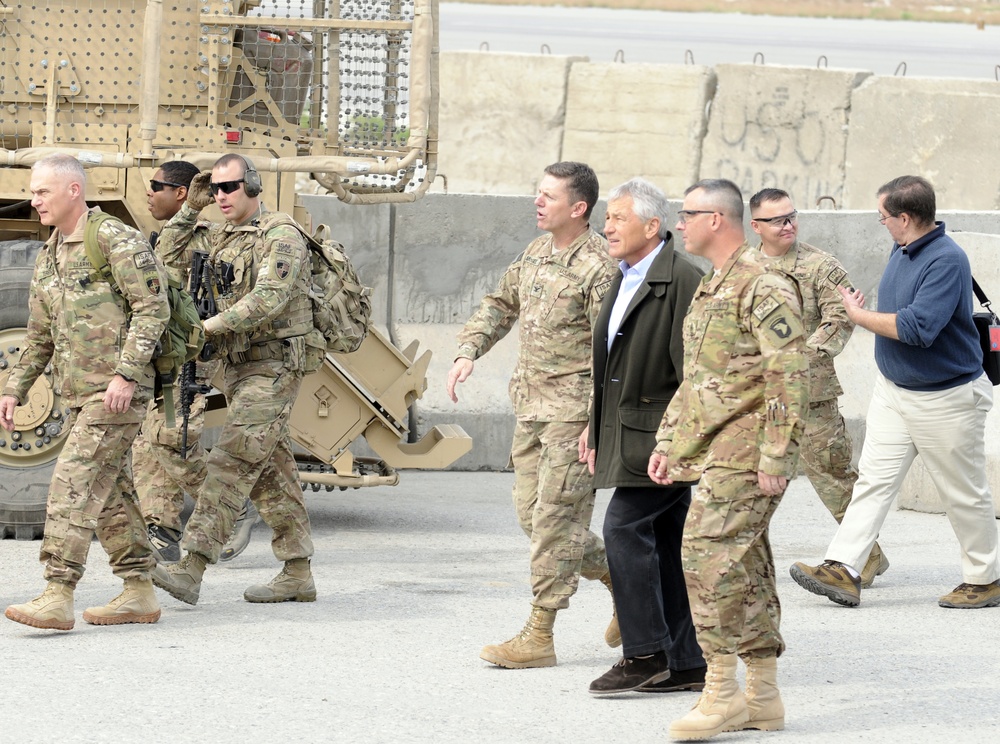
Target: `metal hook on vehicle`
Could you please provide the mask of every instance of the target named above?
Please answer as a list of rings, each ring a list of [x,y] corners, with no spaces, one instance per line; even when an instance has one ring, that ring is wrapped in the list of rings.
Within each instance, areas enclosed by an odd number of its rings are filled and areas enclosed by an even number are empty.
[[[613,61],[617,63],[625,63],[624,49],[618,49],[615,54]]]
[[[438,178],[442,179],[443,183],[444,193],[447,194],[448,192],[448,179],[446,174],[442,173],[437,173],[434,180],[437,180]]]
[[[902,71],[902,76],[906,76],[907,65],[905,61],[901,61],[898,65],[894,74],[896,76],[900,76],[900,71]]]
[[[999,64],[995,66],[995,77],[999,82],[1000,80],[1000,64]]]
[[[543,43],[540,48],[540,53],[543,54],[551,54],[551,49],[547,43]]]
[[[817,68],[828,68],[828,59],[826,55],[820,55],[817,61]]]
[[[695,64],[694,56],[692,50],[688,49],[685,52],[685,64],[691,64],[691,65]]]
[[[482,51],[488,51],[490,50],[489,43],[490,42],[484,41],[482,42],[481,42],[479,50]]]
[[[756,52],[753,59],[753,64],[757,64],[758,58],[759,58],[761,64],[765,64],[764,54],[761,52]]]
[[[816,207],[819,208],[823,202],[829,200],[832,204],[834,210],[839,209],[835,198],[829,195],[824,195],[819,197],[816,201]]]

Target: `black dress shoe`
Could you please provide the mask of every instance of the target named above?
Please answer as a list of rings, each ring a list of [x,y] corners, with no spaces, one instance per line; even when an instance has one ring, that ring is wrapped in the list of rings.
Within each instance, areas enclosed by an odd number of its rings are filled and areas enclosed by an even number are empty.
[[[671,674],[667,654],[662,651],[645,658],[637,657],[623,659],[614,665],[610,670],[590,684],[589,693],[597,695],[613,694],[637,690],[644,686],[665,680]]]
[[[669,678],[662,681],[645,685],[638,690],[641,692],[658,692],[662,693],[684,691],[699,691],[703,689],[705,681],[706,667],[699,667],[692,669],[679,671],[671,669]]]

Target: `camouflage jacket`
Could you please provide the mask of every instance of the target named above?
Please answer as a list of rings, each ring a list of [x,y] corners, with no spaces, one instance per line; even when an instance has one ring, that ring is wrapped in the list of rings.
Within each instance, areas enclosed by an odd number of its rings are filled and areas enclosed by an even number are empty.
[[[185,203],[177,213],[164,223],[157,240],[155,250],[169,276],[186,288],[190,287],[189,274],[193,252],[198,251],[207,254],[211,254],[211,244],[209,234],[210,222],[199,221],[199,212],[191,208]]]
[[[833,358],[839,354],[851,337],[854,325],[849,319],[837,287],[850,287],[851,283],[840,261],[834,256],[806,243],[797,242],[784,256],[770,258],[761,252],[761,257],[796,280],[802,303],[810,379],[809,394],[811,402],[831,400],[843,394],[836,372]]]
[[[485,296],[480,306],[458,335],[459,350],[457,356],[475,360],[487,353],[510,329],[515,321],[520,321],[518,361],[509,389],[516,416],[521,421],[586,421],[589,416],[589,402],[592,391],[591,368],[592,328],[617,267],[609,256],[606,240],[589,228],[566,249],[553,253],[551,233],[539,237],[508,267],[495,292]]]
[[[693,299],[684,324],[684,380],[670,404],[658,429],[656,451],[667,456],[671,466],[669,476],[678,481],[692,481],[708,465],[793,477],[797,471],[798,447],[807,400],[808,366],[798,293],[790,278],[766,268],[758,253],[744,243],[718,272],[703,279]]]
[[[63,236],[57,228],[37,254],[29,295],[29,316],[24,352],[10,375],[3,394],[15,396],[23,405],[28,389],[51,363],[54,382],[66,405],[76,409],[93,400],[101,399],[115,373],[136,381],[138,399],[151,397],[154,370],[149,362],[169,318],[165,273],[141,233],[117,221],[105,221],[100,228],[97,242],[107,254],[113,276],[132,309],[131,321],[127,323],[124,304],[106,281],[90,279],[94,270],[82,243],[88,214],[99,211],[95,207],[82,217],[71,234]]]
[[[313,325],[311,304],[308,296],[311,273],[311,260],[308,248],[300,232],[290,225],[280,225],[267,229],[270,212],[263,211],[260,215],[242,225],[227,223],[212,224],[208,234],[210,262],[216,281],[218,315],[228,332],[212,339],[224,352],[239,353],[254,345],[262,345],[272,341],[297,337],[308,338],[311,346],[323,349],[324,343]],[[185,207],[167,223],[159,240],[157,250],[177,266],[190,258],[190,253],[205,223],[199,221],[197,212]]]

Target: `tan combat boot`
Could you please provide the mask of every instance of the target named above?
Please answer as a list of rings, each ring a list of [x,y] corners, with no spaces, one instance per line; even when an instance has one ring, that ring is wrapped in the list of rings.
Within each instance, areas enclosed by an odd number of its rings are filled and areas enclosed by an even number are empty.
[[[724,731],[741,729],[749,717],[746,701],[735,679],[738,657],[734,654],[709,657],[704,687],[698,702],[687,715],[672,722],[669,728],[669,734],[672,739],[683,741],[708,739]]]
[[[193,605],[197,604],[200,593],[201,581],[208,562],[207,558],[197,553],[186,553],[178,563],[165,567],[158,563],[150,573],[152,583],[180,601]]]
[[[622,639],[617,618],[616,608],[614,604],[614,597],[610,574],[610,571],[599,579],[608,589],[612,593],[613,609],[613,616],[606,630],[604,638],[606,643],[609,647],[616,648],[622,644]]]
[[[83,619],[90,624],[99,625],[110,625],[140,623],[156,623],[160,617],[160,609],[151,580],[133,578],[124,580],[124,591],[104,606],[89,608],[83,612]]]
[[[62,582],[50,581],[41,595],[24,604],[8,606],[5,613],[6,617],[14,621],[36,628],[68,631],[74,628],[73,587]]]
[[[889,561],[881,549],[877,541],[872,549],[861,573],[861,588],[867,589],[871,587],[876,577],[882,575],[889,567]]]
[[[287,561],[279,574],[266,585],[254,585],[245,590],[244,599],[249,602],[256,603],[272,603],[288,601],[305,602],[315,601],[317,596],[315,584],[311,572],[309,559],[304,558]]]
[[[481,651],[480,658],[503,667],[515,669],[556,666],[556,657],[554,649],[552,630],[557,611],[533,606],[531,614],[522,631],[512,639],[502,644],[485,646]]]
[[[776,731],[784,729],[784,707],[776,684],[777,668],[777,660],[776,656],[764,657],[754,657],[750,656],[744,659],[747,667],[745,698],[750,720],[741,725],[729,728],[728,730],[742,730],[751,729],[763,731]]]

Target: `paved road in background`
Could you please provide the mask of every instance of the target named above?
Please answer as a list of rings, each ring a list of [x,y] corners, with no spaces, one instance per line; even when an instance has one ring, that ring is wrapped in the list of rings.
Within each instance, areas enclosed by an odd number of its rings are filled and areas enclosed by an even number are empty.
[[[20,744],[149,742],[419,744],[664,744],[669,723],[693,706],[697,694],[653,695],[636,693],[595,700],[586,687],[618,658],[602,641],[611,610],[610,595],[598,582],[586,582],[554,626],[558,667],[534,670],[502,670],[478,659],[481,646],[509,639],[529,614],[528,545],[513,516],[510,473],[403,472],[398,487],[306,495],[317,549],[313,564],[320,599],[308,604],[250,605],[241,599],[245,586],[268,580],[277,570],[264,524],[257,526],[249,549],[232,563],[209,568],[197,607],[190,607],[160,593],[164,616],[155,626],[94,627],[78,619],[84,608],[106,601],[120,590],[97,543],[76,597],[77,627],[70,633],[32,630],[0,617],[0,655],[4,677],[0,697],[0,741]],[[853,610],[798,589],[787,574],[793,560],[819,561],[836,526],[806,481],[795,479],[771,526],[787,651],[780,661],[780,683],[788,714],[785,732],[720,735],[718,744],[840,744],[860,742],[895,744],[983,743],[1000,741],[1000,609],[945,610],[935,600],[960,582],[958,548],[945,516],[893,510],[879,537],[892,566]],[[37,542],[0,541],[0,607],[35,596],[43,586]],[[593,523],[598,534],[610,492],[600,491]]]
[[[863,69],[884,76],[893,75],[904,61],[906,76],[977,78],[995,81],[1000,60],[1000,26],[977,30],[973,23],[930,23],[761,16],[711,13],[680,13],[582,8],[476,5],[444,3],[440,12],[441,49],[445,51],[478,50],[485,41],[492,52],[539,53],[544,44],[555,55],[586,55],[593,61],[613,61],[620,50],[626,62],[684,63],[689,49],[696,64],[713,66],[720,63],[752,62],[759,51],[767,64],[815,66],[823,54],[829,67]]]

